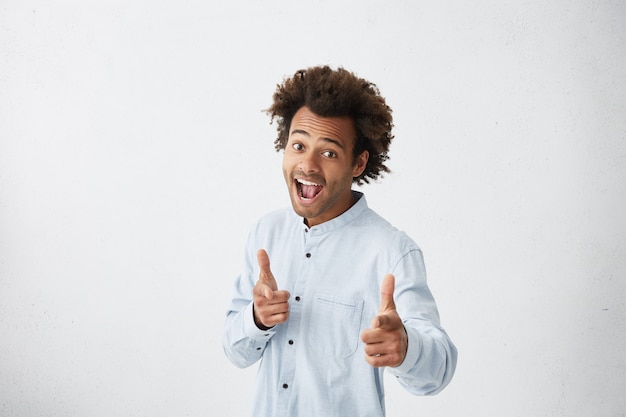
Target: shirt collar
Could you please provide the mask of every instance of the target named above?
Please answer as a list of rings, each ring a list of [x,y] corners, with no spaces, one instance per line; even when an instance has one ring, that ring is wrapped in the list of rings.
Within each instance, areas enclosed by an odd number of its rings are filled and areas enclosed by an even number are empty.
[[[300,221],[300,223],[304,229],[308,229],[312,232],[319,234],[327,233],[342,227],[355,219],[368,208],[367,202],[364,194],[358,191],[352,190],[352,195],[356,201],[349,209],[340,215],[330,220],[315,226],[309,229],[304,222],[304,218],[297,216]]]

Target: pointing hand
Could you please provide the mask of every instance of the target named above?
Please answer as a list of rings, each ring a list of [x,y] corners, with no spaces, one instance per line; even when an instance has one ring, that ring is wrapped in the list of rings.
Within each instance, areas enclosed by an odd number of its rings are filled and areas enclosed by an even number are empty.
[[[262,330],[266,330],[280,323],[287,321],[289,314],[289,305],[288,300],[290,296],[289,292],[285,290],[278,290],[276,281],[270,269],[270,263],[269,258],[265,250],[261,249],[257,253],[257,258],[260,269],[259,279],[253,289],[253,307],[255,324]]]
[[[378,315],[371,321],[371,328],[364,330],[361,335],[361,339],[365,344],[365,358],[368,363],[375,367],[379,367],[388,366],[395,367],[401,364],[405,358],[408,346],[408,337],[401,319],[397,313],[395,303],[393,297],[395,285],[395,279],[393,275],[386,274],[381,285],[381,302]]]

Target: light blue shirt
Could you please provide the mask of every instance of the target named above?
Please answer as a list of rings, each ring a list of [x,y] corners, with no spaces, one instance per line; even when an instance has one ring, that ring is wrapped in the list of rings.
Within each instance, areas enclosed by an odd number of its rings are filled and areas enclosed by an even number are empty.
[[[403,388],[416,395],[436,394],[448,384],[454,373],[457,357],[456,348],[440,325],[437,307],[428,287],[421,250],[406,234],[396,229],[368,207],[365,197],[360,193],[352,191],[358,200],[346,213],[310,229],[291,208],[273,212],[260,219],[251,230],[246,246],[243,272],[234,283],[234,293],[228,309],[223,336],[223,345],[227,356],[237,367],[248,367],[261,359],[250,416],[259,417],[385,416],[383,373],[385,369],[396,377]],[[377,315],[380,302],[380,283],[387,272],[395,275],[394,298],[398,314],[402,319],[409,338],[407,354],[402,364],[395,368],[374,368],[365,361],[361,332],[370,327],[371,320]],[[288,320],[265,332],[254,325],[252,307],[252,290],[259,276],[256,253],[262,247],[269,254],[270,266],[279,288],[290,291],[290,316]]]

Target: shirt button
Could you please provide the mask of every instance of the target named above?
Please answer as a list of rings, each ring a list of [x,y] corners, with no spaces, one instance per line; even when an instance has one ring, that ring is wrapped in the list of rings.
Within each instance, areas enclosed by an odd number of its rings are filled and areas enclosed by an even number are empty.
[[[294,343],[294,341],[292,340],[290,340],[288,341],[289,345],[293,345]]]
[[[287,385],[286,383],[282,385],[282,388],[287,389],[288,387],[288,383]]]
[[[295,299],[298,303],[301,299],[301,297],[300,296],[296,296]]]
[[[306,257],[309,258],[311,257],[311,253],[306,253]]]
[[[261,347],[257,347],[256,350],[261,350]]]

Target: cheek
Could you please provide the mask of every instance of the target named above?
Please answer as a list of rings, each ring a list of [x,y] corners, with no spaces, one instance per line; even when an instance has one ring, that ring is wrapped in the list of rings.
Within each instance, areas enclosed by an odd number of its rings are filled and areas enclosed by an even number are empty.
[[[285,179],[288,184],[291,182],[291,176],[292,170],[290,162],[288,158],[284,156],[282,164],[282,168],[283,174]]]
[[[289,169],[288,171],[284,165],[283,166],[283,170],[282,168],[284,178],[287,183],[291,182],[290,181],[290,174]]]
[[[344,167],[344,168],[340,170],[336,170],[332,172],[327,172],[327,180],[332,176],[333,180],[327,182],[334,184],[334,188],[344,189],[351,186],[352,181],[353,177],[351,168],[349,170]]]

